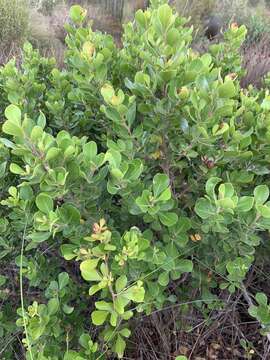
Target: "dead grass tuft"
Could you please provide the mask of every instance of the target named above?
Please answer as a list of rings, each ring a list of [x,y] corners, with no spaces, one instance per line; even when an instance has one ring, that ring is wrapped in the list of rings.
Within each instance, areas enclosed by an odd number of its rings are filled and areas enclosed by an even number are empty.
[[[8,45],[10,46],[1,47],[0,50],[0,65],[4,65],[10,60],[14,58],[16,59],[16,63],[19,65],[21,63],[22,53],[21,49],[21,45],[16,42],[13,42]]]
[[[253,43],[247,47],[243,48],[243,66],[246,70],[246,74],[241,81],[241,86],[244,88],[248,87],[249,83],[258,88],[260,88],[263,84],[263,80],[264,78],[270,70],[270,35],[266,35],[257,43]]]
[[[149,316],[145,316],[138,320],[134,326],[133,335],[128,344],[128,351],[129,359],[138,360],[173,360],[180,355],[184,355],[190,360],[225,360],[256,359],[269,359],[269,345],[266,338],[260,336],[258,323],[252,318],[250,318],[247,312],[247,305],[240,292],[233,296],[225,292],[220,295],[228,305],[223,309],[210,311],[204,318],[200,312],[190,308],[189,312],[185,314],[181,313],[181,305],[173,305],[169,308],[156,312]]]

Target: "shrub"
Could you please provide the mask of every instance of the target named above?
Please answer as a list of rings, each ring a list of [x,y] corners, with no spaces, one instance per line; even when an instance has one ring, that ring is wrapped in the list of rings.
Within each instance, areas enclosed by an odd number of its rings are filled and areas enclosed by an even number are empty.
[[[132,328],[129,320],[143,312],[149,315],[153,310],[181,303],[193,304],[206,316],[211,312],[225,307],[224,295],[242,291],[249,300],[250,314],[261,321],[264,332],[268,331],[269,306],[263,295],[257,295],[258,308],[251,300],[244,279],[263,251],[264,241],[260,234],[270,229],[269,178],[270,101],[267,90],[243,92],[238,84],[242,74],[239,49],[245,37],[246,27],[230,26],[223,43],[212,45],[209,53],[198,56],[190,48],[192,30],[185,26],[186,20],[180,17],[163,1],[154,0],[150,9],[136,12],[135,21],[125,26],[122,50],[117,49],[111,37],[92,30],[83,24],[86,14],[80,6],[72,6],[70,14],[73,23],[67,26],[66,69],[58,70],[53,59],[44,59],[27,43],[24,48],[24,62],[19,70],[12,61],[0,70],[0,99],[5,119],[2,126],[0,178],[1,184],[0,255],[2,264],[0,282],[2,303],[0,332],[6,341],[21,329],[27,359],[47,360],[52,359],[101,359],[112,352],[122,357]],[[6,348],[6,359],[15,359],[12,351],[24,353],[19,344]],[[14,322],[14,308],[18,308],[16,326]],[[176,283],[174,292],[169,287]]]
[[[269,22],[267,14],[264,7],[254,3],[254,8],[249,6],[249,1],[245,0],[234,0],[232,1],[224,0],[217,3],[216,8],[216,12],[219,14],[223,21],[224,27],[225,28],[231,23],[235,22],[238,24],[245,24],[248,30],[248,33],[245,42],[246,46],[257,42],[267,33],[269,33]]]
[[[40,6],[39,10],[42,14],[47,15],[52,15],[54,9],[56,5],[58,5],[60,2],[60,0],[42,0]]]
[[[25,2],[18,0],[0,0],[0,39],[1,47],[5,47],[13,42],[20,43],[25,37],[28,25],[28,11]]]
[[[247,38],[246,45],[247,46],[250,44],[255,44],[255,47],[256,46],[258,42],[266,36],[270,34],[270,27],[268,19],[264,16],[260,15],[252,15],[254,16],[250,16],[245,22],[249,34]]]
[[[233,22],[243,23],[253,12],[254,14],[254,9],[249,10],[251,9],[248,3],[250,1],[246,0],[221,0],[223,1],[216,2],[216,6],[215,9],[222,18],[225,26]]]

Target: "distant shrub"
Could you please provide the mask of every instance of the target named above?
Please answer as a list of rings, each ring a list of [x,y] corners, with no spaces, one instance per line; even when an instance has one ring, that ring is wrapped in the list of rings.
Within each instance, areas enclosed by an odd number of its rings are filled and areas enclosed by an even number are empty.
[[[236,22],[234,23],[241,24],[245,24],[246,22],[245,20],[250,16],[250,12],[249,11],[250,7],[248,4],[248,0],[222,0],[220,1],[216,1],[214,7],[213,12],[219,16],[222,23],[223,30],[227,29],[230,24]],[[254,11],[254,8],[251,9]]]
[[[252,44],[253,43],[260,41],[266,34],[270,34],[270,26],[269,22],[267,18],[259,14],[254,14],[256,15],[251,16],[246,19],[245,24],[248,30],[248,37],[247,35],[246,43]]]
[[[55,6],[61,2],[58,0],[42,0],[41,3],[41,5],[39,11],[45,15],[51,15],[53,11]]]
[[[25,6],[25,2],[21,0],[0,0],[0,42],[2,48],[8,45],[12,42],[20,43],[24,37],[25,37],[28,25],[28,13],[27,6]]]

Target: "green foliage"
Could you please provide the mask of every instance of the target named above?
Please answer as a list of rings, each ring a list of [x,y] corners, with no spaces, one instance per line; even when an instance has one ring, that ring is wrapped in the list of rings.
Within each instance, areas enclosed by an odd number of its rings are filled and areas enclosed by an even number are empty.
[[[0,39],[1,47],[4,47],[14,42],[19,44],[25,37],[28,25],[28,14],[27,5],[24,1],[20,0],[0,0]]]
[[[249,18],[245,20],[245,24],[246,24],[248,30],[248,34],[247,39],[245,45],[247,46],[251,44],[255,44],[259,41],[265,36],[269,36],[270,32],[270,26],[268,18],[262,14],[256,14],[249,17]]]
[[[239,49],[245,38],[246,28],[233,26],[226,32],[224,42],[213,46],[210,53],[198,56],[190,48],[193,30],[185,26],[187,20],[179,17],[164,1],[154,1],[150,9],[137,12],[134,23],[126,24],[122,50],[117,49],[111,37],[92,30],[84,24],[86,13],[80,6],[72,6],[70,13],[72,22],[67,27],[65,69],[56,69],[54,60],[42,58],[28,43],[24,47],[24,60],[19,70],[12,61],[0,70],[0,101],[3,121],[0,142],[0,177],[1,187],[0,228],[0,254],[2,269],[8,269],[11,263],[20,282],[21,299],[11,298],[5,270],[1,271],[0,283],[2,304],[0,335],[4,340],[21,330],[28,359],[49,360],[64,360],[103,359],[108,350],[123,358],[127,340],[131,334],[131,318],[179,302],[190,301],[191,288],[197,289],[197,299],[204,314],[223,305],[216,295],[228,290],[232,293],[239,289],[257,258],[262,241],[260,234],[270,229],[269,174],[270,107],[268,90],[243,92],[238,84],[242,74]],[[6,358],[13,360],[12,347],[7,349]],[[174,295],[169,285],[178,280]],[[13,308],[18,308],[15,324]]]
[[[262,331],[261,329],[262,334],[267,335],[269,334],[270,328],[270,306],[268,302],[267,296],[263,293],[257,293],[255,298],[258,305],[254,305],[250,306],[248,310],[250,315],[258,320],[262,327]]]

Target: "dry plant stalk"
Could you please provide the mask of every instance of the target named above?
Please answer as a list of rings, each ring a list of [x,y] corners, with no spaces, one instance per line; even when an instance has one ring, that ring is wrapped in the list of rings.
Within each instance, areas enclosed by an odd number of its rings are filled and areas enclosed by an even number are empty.
[[[243,49],[243,66],[246,70],[246,74],[241,81],[241,85],[244,89],[250,84],[258,88],[262,86],[263,79],[267,74],[270,70],[270,39],[269,35],[265,35],[258,43],[254,43],[247,47]]]

